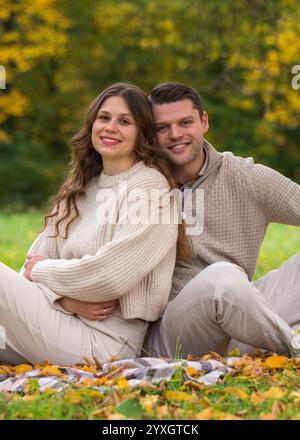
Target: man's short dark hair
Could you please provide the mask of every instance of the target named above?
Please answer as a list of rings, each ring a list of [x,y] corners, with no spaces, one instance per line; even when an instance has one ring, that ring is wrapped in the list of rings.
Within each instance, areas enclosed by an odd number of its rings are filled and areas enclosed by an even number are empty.
[[[199,112],[201,120],[202,119],[204,108],[202,101],[198,92],[193,88],[183,84],[174,82],[165,83],[159,84],[153,88],[148,97],[151,104],[167,104],[183,100],[188,98],[192,103],[194,108],[196,108]]]

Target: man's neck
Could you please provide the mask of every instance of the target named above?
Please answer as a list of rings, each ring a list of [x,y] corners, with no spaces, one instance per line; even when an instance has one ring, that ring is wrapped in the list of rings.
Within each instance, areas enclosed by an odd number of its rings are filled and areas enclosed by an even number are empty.
[[[178,184],[182,184],[182,185],[192,180],[194,180],[198,177],[199,173],[205,162],[206,158],[206,154],[204,149],[202,149],[201,155],[200,155],[198,160],[193,161],[190,163],[184,166],[173,167],[173,175],[176,183]]]

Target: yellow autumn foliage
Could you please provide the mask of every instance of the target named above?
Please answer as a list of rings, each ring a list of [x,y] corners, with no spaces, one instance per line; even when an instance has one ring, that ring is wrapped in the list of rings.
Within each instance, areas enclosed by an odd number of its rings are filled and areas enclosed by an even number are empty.
[[[10,117],[21,117],[29,111],[31,107],[29,97],[25,95],[23,91],[18,84],[17,77],[23,72],[29,71],[35,67],[39,61],[45,58],[58,57],[64,53],[68,38],[66,32],[70,24],[61,11],[58,6],[59,4],[57,0],[24,0],[21,2],[12,2],[9,0],[2,0],[1,4],[0,19],[0,27],[10,19],[13,25],[12,30],[8,30],[1,36],[0,57],[0,64],[6,68],[7,84],[9,91],[0,94],[0,123],[4,122]]]

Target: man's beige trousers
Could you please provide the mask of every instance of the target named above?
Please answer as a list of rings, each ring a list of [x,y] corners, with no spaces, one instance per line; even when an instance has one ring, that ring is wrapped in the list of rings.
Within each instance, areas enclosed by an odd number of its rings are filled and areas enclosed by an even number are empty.
[[[71,365],[77,363],[84,362],[83,355],[91,359],[94,355],[101,361],[107,360],[112,356],[116,356],[120,359],[135,357],[141,346],[148,325],[144,321],[136,319],[126,321],[122,318],[120,309],[116,310],[113,315],[103,321],[97,323],[97,329],[88,325],[75,315],[65,313],[52,307],[51,303],[40,287],[0,262],[0,362],[5,361],[16,364],[26,361],[33,363],[40,363],[47,359],[54,364]]]
[[[269,273],[254,283],[249,282],[245,272],[239,266],[226,262],[219,262],[211,265],[202,271],[186,285],[174,300],[169,303],[162,318],[150,327],[144,344],[148,354],[152,356],[162,356],[174,357],[177,345],[181,357],[185,357],[189,354],[200,356],[212,351],[224,355],[229,352],[235,347],[239,348],[242,353],[251,351],[256,348],[264,349],[279,353],[289,353],[288,346],[294,333],[290,327],[300,324],[300,252],[285,262],[280,268]]]

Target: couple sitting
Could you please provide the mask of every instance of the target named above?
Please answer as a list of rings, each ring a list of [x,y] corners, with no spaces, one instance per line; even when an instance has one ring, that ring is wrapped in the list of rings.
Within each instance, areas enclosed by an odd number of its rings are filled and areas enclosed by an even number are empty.
[[[48,359],[55,364],[73,364],[81,362],[84,356],[106,360],[111,357],[130,358],[142,355],[174,357],[178,339],[182,357],[214,351],[224,355],[237,345],[243,353],[258,348],[297,356],[300,351],[300,342],[293,327],[300,323],[300,253],[292,257],[279,268],[251,283],[262,239],[270,221],[300,226],[300,186],[273,170],[228,152],[220,154],[203,138],[209,127],[207,114],[198,94],[193,88],[178,83],[169,83],[154,87],[148,98],[138,87],[128,84],[116,84],[107,88],[95,98],[89,107],[83,127],[72,139],[72,162],[68,177],[59,190],[53,208],[45,220],[45,227],[29,250],[25,264],[19,274],[0,263],[0,324],[6,331],[5,346],[0,351],[0,360],[15,364],[27,361],[35,363]],[[199,228],[190,227],[189,221],[191,212]],[[168,197],[173,191],[176,197]]]

